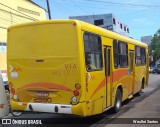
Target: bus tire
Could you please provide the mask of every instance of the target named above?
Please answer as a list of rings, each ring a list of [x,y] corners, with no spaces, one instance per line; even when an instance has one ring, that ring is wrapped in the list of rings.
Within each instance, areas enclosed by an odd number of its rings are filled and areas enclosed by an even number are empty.
[[[116,113],[120,111],[122,100],[122,94],[120,89],[117,89],[115,99],[115,104],[113,108],[113,111]]]
[[[141,87],[138,93],[136,94],[139,96],[143,95],[142,94],[142,89],[144,86],[144,80],[143,78],[141,85]]]
[[[139,96],[143,95],[142,94],[142,85],[141,88],[137,94]]]
[[[11,110],[11,114],[15,117],[21,116],[22,114],[22,112],[20,111],[15,111]]]

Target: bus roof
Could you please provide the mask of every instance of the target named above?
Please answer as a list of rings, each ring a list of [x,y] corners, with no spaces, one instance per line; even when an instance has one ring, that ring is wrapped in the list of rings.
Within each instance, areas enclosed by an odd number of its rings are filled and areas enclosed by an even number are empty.
[[[18,27],[22,27],[36,25],[44,24],[59,23],[76,23],[77,25],[77,26],[81,27],[82,30],[90,32],[94,32],[95,34],[99,34],[99,35],[114,39],[126,42],[140,46],[148,48],[148,45],[144,43],[137,40],[135,40],[125,36],[119,34],[105,29],[91,24],[78,20],[68,19],[62,19],[60,20],[48,20],[40,21],[25,23],[20,24],[16,25],[14,25],[8,28],[8,30],[13,29]]]
[[[119,34],[105,29],[100,27],[98,27],[94,25],[81,21],[80,21],[82,29],[87,31],[89,30],[93,31],[93,32],[101,35],[106,37],[118,40],[126,42],[140,46],[145,47],[146,47],[147,49],[148,45],[140,41],[136,40],[133,39]]]

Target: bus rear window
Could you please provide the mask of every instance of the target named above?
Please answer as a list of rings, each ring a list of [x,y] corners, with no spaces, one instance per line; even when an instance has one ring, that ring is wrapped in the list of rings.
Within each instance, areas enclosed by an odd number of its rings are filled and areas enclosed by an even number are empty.
[[[86,32],[84,34],[84,45],[85,55],[85,59],[86,67],[87,71],[91,71],[100,70],[102,69],[102,47],[101,40],[100,36]]]

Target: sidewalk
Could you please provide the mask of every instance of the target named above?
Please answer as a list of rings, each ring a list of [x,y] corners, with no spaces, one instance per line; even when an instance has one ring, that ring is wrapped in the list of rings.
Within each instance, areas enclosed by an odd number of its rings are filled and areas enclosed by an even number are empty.
[[[143,121],[143,118],[159,118],[160,120],[160,89],[158,90],[154,93],[135,105],[136,106],[132,108],[125,113],[121,115],[118,117],[116,118],[142,118]],[[143,127],[160,127],[160,123],[158,124],[112,124],[100,125],[100,127],[140,127],[138,126]]]

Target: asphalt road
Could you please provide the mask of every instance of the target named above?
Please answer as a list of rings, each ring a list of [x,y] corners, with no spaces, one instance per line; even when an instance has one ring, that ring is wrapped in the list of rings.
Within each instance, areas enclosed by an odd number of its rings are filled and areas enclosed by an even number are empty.
[[[96,127],[100,125],[100,124],[104,124],[111,120],[113,118],[114,118],[118,117],[127,112],[130,108],[134,107],[134,105],[140,102],[144,99],[152,94],[157,91],[160,87],[160,75],[156,74],[150,74],[149,83],[148,88],[147,88],[143,90],[143,94],[139,97],[134,97],[130,100],[123,102],[122,106],[121,111],[115,114],[110,111],[112,110],[109,110],[104,113],[100,115],[90,117],[86,118],[76,118],[72,116],[57,114],[39,113],[25,113],[21,116],[18,118],[23,119],[28,118],[33,119],[31,118],[37,119],[41,119],[45,118],[49,119],[52,123],[56,123],[55,124],[39,125],[36,126],[39,127],[41,126],[44,127],[48,126],[59,127],[59,126],[61,127],[65,126],[63,127]],[[7,118],[13,118],[10,114]],[[17,127],[17,125],[12,125],[12,127]],[[33,126],[33,125],[22,125],[25,126]],[[9,126],[11,125],[6,125]],[[20,124],[19,126],[21,126]],[[67,124],[68,123],[70,124]],[[34,125],[35,126],[37,125]]]

